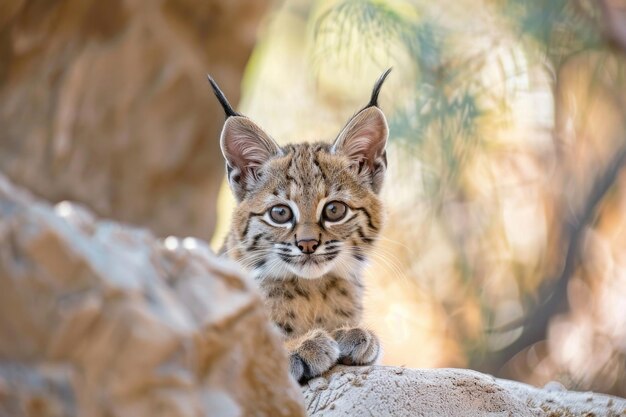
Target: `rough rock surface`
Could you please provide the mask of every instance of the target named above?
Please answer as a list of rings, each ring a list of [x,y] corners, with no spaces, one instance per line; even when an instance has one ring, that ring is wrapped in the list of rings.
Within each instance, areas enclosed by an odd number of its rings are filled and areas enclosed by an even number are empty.
[[[122,417],[195,416],[304,416],[300,390],[288,375],[287,361],[278,333],[270,326],[257,293],[234,265],[216,258],[198,240],[157,240],[150,233],[111,222],[94,220],[87,210],[64,202],[53,208],[11,185],[4,177],[0,176],[0,416],[118,416]]]
[[[612,416],[626,416],[626,400],[605,395],[564,391],[558,384],[539,389],[517,382],[497,379],[471,370],[455,369],[434,369],[422,370],[380,366],[364,367],[350,367],[338,366],[324,376],[310,381],[304,388],[305,403],[310,417],[383,416],[405,417],[424,416],[451,416],[462,417],[499,416],[532,417],[538,416],[557,417],[583,416],[588,417]]]
[[[272,0],[105,0],[65,0],[45,1],[3,0],[0,9],[0,168],[12,181],[53,202],[72,200],[86,205],[98,215],[147,227],[158,235],[189,235],[209,239],[213,232],[216,214],[215,202],[223,174],[224,166],[218,144],[224,114],[207,86],[206,72],[213,74],[233,103],[238,102],[243,71],[256,40],[257,28]]]
[[[565,391],[557,384],[540,389],[471,371],[455,369],[419,370],[379,366],[367,367],[337,367],[301,388],[305,398],[288,375],[287,354],[282,350],[279,335],[268,322],[261,301],[252,284],[229,262],[214,257],[202,242],[192,239],[155,239],[150,233],[113,222],[95,220],[88,210],[64,201],[53,208],[14,186],[0,175],[0,417],[59,417],[63,416],[112,417],[206,416],[227,417],[260,416],[304,416],[304,405],[311,416],[588,416],[626,416],[626,400],[603,395]]]

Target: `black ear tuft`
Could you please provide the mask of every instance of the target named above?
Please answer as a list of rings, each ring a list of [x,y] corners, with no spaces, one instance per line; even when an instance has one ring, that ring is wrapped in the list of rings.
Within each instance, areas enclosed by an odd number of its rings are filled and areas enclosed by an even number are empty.
[[[210,75],[207,74],[207,77],[210,84],[216,97],[222,106],[227,119],[232,116],[243,116],[234,110],[221,90],[217,84]]]
[[[389,74],[392,70],[392,68],[389,68],[382,74],[376,82],[373,89],[370,101],[366,107],[364,108],[373,107],[378,107],[378,98],[382,85]]]

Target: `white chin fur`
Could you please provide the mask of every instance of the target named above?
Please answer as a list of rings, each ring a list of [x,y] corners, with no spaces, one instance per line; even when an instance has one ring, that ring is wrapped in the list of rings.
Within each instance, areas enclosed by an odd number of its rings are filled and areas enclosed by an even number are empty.
[[[324,275],[330,271],[333,266],[333,262],[326,262],[322,264],[312,265],[297,266],[289,265],[289,269],[293,273],[299,277],[307,279],[315,279],[320,277]]]

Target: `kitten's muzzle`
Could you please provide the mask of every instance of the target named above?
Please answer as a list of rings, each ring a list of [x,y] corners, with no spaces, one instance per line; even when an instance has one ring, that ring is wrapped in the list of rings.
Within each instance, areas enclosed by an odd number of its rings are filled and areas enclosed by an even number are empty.
[[[320,244],[320,241],[316,239],[304,239],[296,242],[297,247],[299,248],[302,253],[307,254],[313,254]]]

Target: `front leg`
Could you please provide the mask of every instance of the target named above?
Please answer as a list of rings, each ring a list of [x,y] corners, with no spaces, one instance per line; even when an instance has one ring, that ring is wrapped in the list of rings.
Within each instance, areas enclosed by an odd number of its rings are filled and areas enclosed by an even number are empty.
[[[290,371],[293,377],[301,383],[318,376],[329,369],[336,364],[340,353],[338,344],[324,329],[315,329],[294,340],[287,341],[287,348],[290,353]]]
[[[371,331],[367,329],[356,327],[348,327],[335,330],[332,333],[333,338],[336,340],[340,351],[340,355],[338,362],[345,365],[371,365],[377,360],[380,354],[380,343],[376,335]]]

